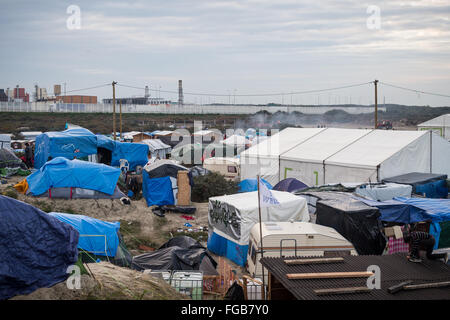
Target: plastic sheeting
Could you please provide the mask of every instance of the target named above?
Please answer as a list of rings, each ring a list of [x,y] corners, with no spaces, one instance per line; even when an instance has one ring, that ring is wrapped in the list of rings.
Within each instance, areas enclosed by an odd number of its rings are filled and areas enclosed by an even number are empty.
[[[412,190],[412,186],[400,184],[392,183],[388,183],[384,184],[365,184],[360,186],[356,188],[355,193],[370,200],[381,201],[391,200],[395,197],[411,197]]]
[[[133,143],[126,143],[116,142],[115,148],[112,152],[111,166],[115,166],[120,167],[120,159],[126,159],[129,164],[129,170],[133,172],[136,168],[136,166],[140,166],[144,167],[148,162],[148,158],[149,146],[145,144]]]
[[[218,275],[216,269],[217,264],[205,247],[195,240],[186,236],[179,236],[171,239],[160,247],[158,250],[133,257],[132,268],[140,271],[148,269],[155,270],[200,270],[207,275]]]
[[[115,257],[119,241],[118,232],[120,228],[120,222],[108,222],[82,215],[69,214],[65,213],[51,212],[48,214],[63,222],[69,224],[79,232],[78,248],[85,250],[96,255]]]
[[[26,166],[21,159],[20,159],[11,151],[9,149],[1,148],[0,151],[0,168],[21,168],[26,169]]]
[[[238,184],[239,192],[248,192],[257,191],[258,189],[257,183],[257,179],[245,179]],[[260,180],[267,186],[267,187],[270,191],[273,188],[271,184],[265,180],[263,179]]]
[[[208,218],[209,226],[208,249],[216,254],[228,257],[229,259],[242,266],[245,265],[250,232],[251,228],[259,221],[258,204],[258,192],[248,192],[231,195],[216,197],[211,197],[209,200]],[[281,204],[265,208],[261,208],[261,219],[263,222],[268,221],[288,221],[291,219],[295,221],[303,221],[308,222],[310,218],[308,211],[306,199],[296,196],[290,193],[277,191],[272,190],[272,194]]]
[[[437,174],[427,173],[413,172],[406,174],[402,175],[384,179],[383,182],[392,182],[402,184],[406,184],[412,186],[412,192],[418,194],[424,194],[428,198],[446,198],[448,194],[447,183],[446,185],[447,174]]]
[[[382,228],[379,209],[371,207],[356,199],[350,194],[334,192],[320,192],[310,194],[320,199],[316,203],[316,223],[322,225],[334,228],[339,233],[352,243],[359,255],[381,255],[385,248],[387,240],[381,230]]]
[[[54,198],[61,199],[119,199],[126,196],[116,185],[116,187],[113,194],[111,195],[94,190],[85,189],[81,188],[52,188],[44,193],[37,197],[46,197],[54,199]]]
[[[440,199],[418,198],[410,198],[398,197],[393,200],[412,205],[419,208],[425,210],[430,217],[433,222],[441,222],[450,220],[450,199]]]
[[[43,194],[51,188],[68,187],[77,187],[99,191],[111,195],[113,194],[120,174],[120,170],[106,165],[77,160],[71,160],[61,157],[57,157],[47,163],[37,171],[26,178],[29,186],[29,192],[35,196]]]
[[[80,158],[97,153],[97,137],[89,130],[82,128],[78,128],[76,129],[70,129],[60,132],[46,132],[36,137],[35,147],[34,166],[37,169],[41,168],[47,161],[49,157],[53,158],[62,157],[69,159]]]
[[[67,279],[67,268],[77,262],[78,256],[77,246],[79,234],[74,228],[30,205],[14,199],[0,195],[0,299],[7,299],[17,295],[30,293],[39,288],[52,286]]]
[[[158,205],[175,205],[175,200],[173,191],[171,178],[167,176],[159,178],[150,178],[147,172],[143,170],[143,183],[142,185],[143,195],[147,202],[147,206]]]

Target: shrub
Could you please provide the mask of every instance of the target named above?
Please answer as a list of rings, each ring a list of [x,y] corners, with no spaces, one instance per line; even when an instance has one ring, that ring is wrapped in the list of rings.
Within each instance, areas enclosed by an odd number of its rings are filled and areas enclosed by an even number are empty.
[[[238,192],[238,182],[234,181],[227,180],[224,176],[216,172],[212,172],[206,175],[194,177],[194,185],[192,189],[192,193],[191,200],[195,202],[207,202],[210,197],[226,195],[227,194],[234,194]]]

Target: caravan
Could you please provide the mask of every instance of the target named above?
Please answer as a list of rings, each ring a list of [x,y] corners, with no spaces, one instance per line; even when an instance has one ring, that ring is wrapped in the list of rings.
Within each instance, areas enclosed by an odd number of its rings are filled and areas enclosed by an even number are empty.
[[[239,160],[238,158],[224,157],[211,157],[213,158],[208,158],[204,160],[203,167],[208,170],[219,173],[225,176],[226,179],[230,180],[239,181],[240,179],[240,171]]]
[[[293,256],[302,257],[317,256],[322,257],[352,255],[358,255],[352,244],[336,231],[332,228],[307,222],[291,221],[293,222],[263,222],[262,227],[264,253],[264,257],[289,257]],[[260,229],[259,223],[256,223],[251,230],[247,258],[247,270],[253,278],[262,278],[262,268],[259,262],[261,258]],[[267,271],[264,276],[267,277]]]

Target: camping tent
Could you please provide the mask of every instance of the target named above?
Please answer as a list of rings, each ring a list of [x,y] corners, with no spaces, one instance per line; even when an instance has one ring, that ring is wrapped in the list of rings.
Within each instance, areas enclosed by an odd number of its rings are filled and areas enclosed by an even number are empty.
[[[132,269],[133,268],[140,271],[148,269],[155,270],[200,270],[206,275],[218,275],[216,269],[217,263],[202,245],[191,237],[183,236],[178,236],[171,239],[160,247],[158,250],[133,257]]]
[[[273,188],[273,190],[292,192],[299,191],[308,188],[308,186],[302,182],[294,178],[288,178],[283,180],[282,180],[276,184]]]
[[[12,150],[11,145],[11,135],[9,134],[0,134],[0,149],[4,148],[5,149]]]
[[[67,268],[77,262],[78,258],[77,246],[79,234],[74,228],[30,205],[14,199],[0,195],[0,300],[5,299],[21,294],[28,294],[39,288],[52,286],[67,279],[68,275]]]
[[[257,191],[258,189],[257,179],[245,179],[238,184],[239,192],[248,192]],[[271,184],[270,183],[263,179],[260,180],[266,185],[269,190],[273,188]]]
[[[140,142],[140,143],[149,145],[149,150],[152,156],[152,158],[156,158],[158,155],[160,159],[166,159],[171,150],[170,146],[164,143],[159,139],[145,139]]]
[[[35,148],[34,165],[36,169],[41,168],[47,161],[49,157],[53,158],[58,157],[64,157],[68,159],[81,158],[97,153],[97,137],[90,131],[84,128],[77,128],[75,129],[70,129],[60,132],[48,132],[40,134],[36,137]]]
[[[419,131],[427,130],[431,130],[440,136],[449,141],[450,141],[450,114],[446,114],[442,115],[417,125]]]
[[[10,149],[0,148],[0,168],[21,168],[26,169],[26,166],[21,159],[18,158]]]
[[[310,186],[343,182],[380,182],[385,178],[414,171],[450,174],[450,143],[432,132],[422,131],[378,130],[325,128],[320,129],[304,128],[287,128],[259,144],[241,153],[241,174],[242,180],[260,173],[261,177],[273,184],[277,183],[280,179],[291,177],[296,178]]]
[[[221,256],[225,256],[239,265],[244,266],[247,258],[250,231],[254,224],[259,222],[258,205],[258,192],[249,192],[209,198],[209,208],[208,212],[209,232],[208,242],[207,246],[210,251]],[[288,221],[292,219],[296,221],[303,221],[308,222],[310,218],[308,212],[307,203],[305,199],[287,192],[271,191],[274,196],[281,204],[269,207],[261,208],[261,217],[262,221]]]
[[[47,163],[37,171],[26,178],[28,186],[28,193],[35,196],[41,195],[51,188],[63,188],[74,187],[99,191],[111,195],[114,193],[118,179],[120,175],[120,170],[106,165],[77,160],[71,160],[61,157],[57,157]]]
[[[237,135],[232,135],[221,141],[221,143],[228,145],[235,146],[239,146],[244,147],[251,144],[251,141],[246,138],[245,136]]]

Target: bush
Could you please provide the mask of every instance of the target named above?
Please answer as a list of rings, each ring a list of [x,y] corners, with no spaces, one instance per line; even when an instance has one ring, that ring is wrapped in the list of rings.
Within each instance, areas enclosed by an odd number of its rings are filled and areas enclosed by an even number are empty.
[[[206,175],[194,177],[194,187],[193,185],[191,200],[195,202],[207,202],[210,197],[226,195],[227,194],[234,194],[238,192],[238,182],[234,181],[227,180],[224,176],[216,172],[212,172]]]

